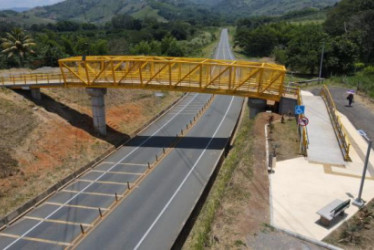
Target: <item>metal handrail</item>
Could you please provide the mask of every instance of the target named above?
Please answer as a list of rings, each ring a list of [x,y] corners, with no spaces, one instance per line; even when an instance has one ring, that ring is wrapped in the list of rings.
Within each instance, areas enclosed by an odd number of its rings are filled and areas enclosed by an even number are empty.
[[[351,145],[345,129],[340,119],[340,115],[337,115],[335,102],[334,101],[328,88],[325,84],[321,90],[321,94],[322,98],[325,102],[330,118],[332,122],[333,128],[337,137],[338,141],[340,147],[345,160],[346,161],[351,161],[351,159],[349,155]]]

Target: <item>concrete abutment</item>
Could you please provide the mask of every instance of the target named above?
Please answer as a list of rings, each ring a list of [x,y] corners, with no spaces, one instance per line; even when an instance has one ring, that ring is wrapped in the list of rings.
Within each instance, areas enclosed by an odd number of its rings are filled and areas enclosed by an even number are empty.
[[[250,109],[250,118],[252,119],[256,118],[255,117],[258,113],[266,111],[267,103],[267,101],[262,99],[252,98],[248,98],[248,105]]]
[[[32,98],[35,100],[40,101],[42,99],[41,94],[40,88],[32,88],[31,90],[30,88]]]
[[[282,114],[295,115],[295,107],[297,104],[297,99],[293,98],[282,97],[279,103],[279,114],[284,115]]]

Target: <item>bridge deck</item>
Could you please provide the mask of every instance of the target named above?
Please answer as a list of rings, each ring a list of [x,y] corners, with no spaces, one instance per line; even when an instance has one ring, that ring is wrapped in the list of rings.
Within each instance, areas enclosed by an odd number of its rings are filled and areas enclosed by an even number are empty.
[[[286,71],[284,66],[274,64],[228,60],[218,60],[190,58],[151,57],[139,56],[91,56],[86,58],[76,57],[59,60],[60,73],[25,74],[11,75],[0,75],[0,86],[15,88],[74,87],[105,88],[120,88],[191,92],[243,96],[277,101],[289,91],[284,85],[284,79]]]

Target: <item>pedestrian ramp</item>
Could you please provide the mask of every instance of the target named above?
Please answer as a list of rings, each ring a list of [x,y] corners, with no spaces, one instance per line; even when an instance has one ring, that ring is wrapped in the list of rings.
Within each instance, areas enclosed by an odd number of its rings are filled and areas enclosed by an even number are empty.
[[[336,165],[345,165],[344,158],[340,147],[325,103],[321,96],[315,96],[308,92],[301,91],[302,101],[305,106],[305,116],[309,119],[309,123],[307,127],[309,145],[307,149],[308,161],[318,163]]]

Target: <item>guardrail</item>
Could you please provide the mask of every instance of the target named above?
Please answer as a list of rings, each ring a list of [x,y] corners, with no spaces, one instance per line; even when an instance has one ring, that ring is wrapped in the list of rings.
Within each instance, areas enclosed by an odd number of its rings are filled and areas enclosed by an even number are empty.
[[[348,138],[347,133],[344,128],[344,127],[341,122],[340,117],[336,112],[336,107],[332,97],[329,90],[325,84],[322,89],[320,94],[325,103],[336,135],[338,140],[339,145],[342,151],[343,156],[346,162],[347,161],[351,161],[349,154],[350,147],[351,145]]]
[[[308,136],[308,132],[306,126],[299,126],[299,130],[298,128],[300,139],[300,149],[301,153],[305,156],[307,156],[307,151],[309,143]],[[299,87],[297,87],[297,101],[298,105],[302,105],[302,100]],[[305,115],[298,115],[298,119],[302,118]]]
[[[290,82],[290,84],[303,84],[308,85],[309,83],[316,82],[320,82],[324,83],[322,82],[326,79],[324,78],[316,78],[318,79],[303,80],[298,81]]]

